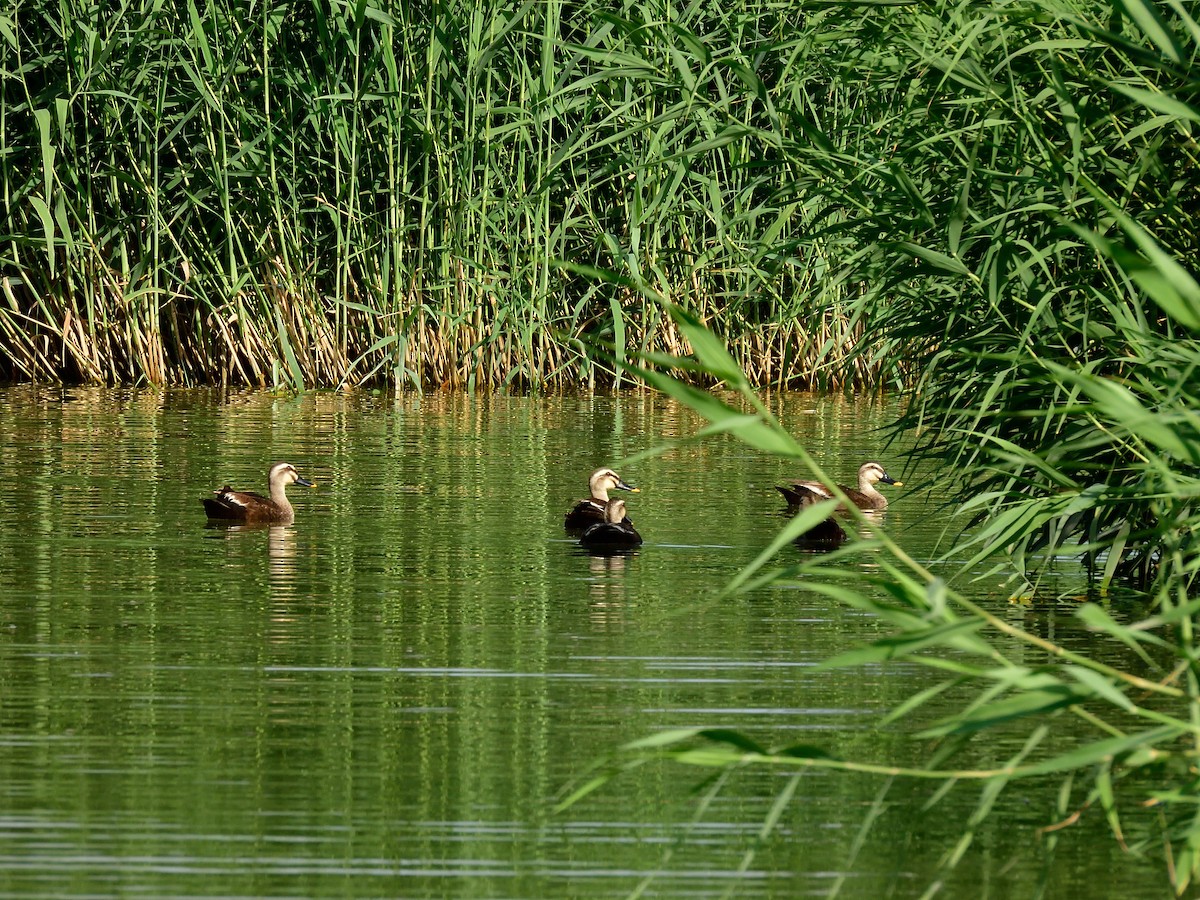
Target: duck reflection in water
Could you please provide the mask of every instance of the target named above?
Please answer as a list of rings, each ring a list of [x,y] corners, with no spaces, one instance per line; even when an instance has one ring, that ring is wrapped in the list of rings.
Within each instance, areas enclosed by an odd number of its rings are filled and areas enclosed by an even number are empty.
[[[287,599],[295,595],[298,557],[295,526],[266,523],[231,523],[227,521],[210,520],[205,528],[218,532],[228,540],[252,539],[254,535],[266,534],[268,562],[272,599]]]
[[[295,580],[297,569],[296,531],[292,526],[271,525],[268,529],[268,554],[273,587],[280,588],[285,582],[289,591]]]
[[[621,554],[589,554],[589,596],[588,619],[597,631],[612,631],[624,627],[627,604],[625,575],[629,561],[628,556]]]
[[[639,547],[643,542],[641,537],[626,516],[626,506],[624,501],[619,499],[609,499],[604,510],[605,521],[591,526],[581,536],[580,543],[589,553],[604,554],[617,554],[632,551]]]
[[[848,538],[847,534],[833,516],[828,516],[794,539],[793,543],[801,549],[823,551],[831,550],[842,545]],[[822,500],[814,495],[804,495],[798,504],[789,508],[788,512],[792,515],[798,515]]]

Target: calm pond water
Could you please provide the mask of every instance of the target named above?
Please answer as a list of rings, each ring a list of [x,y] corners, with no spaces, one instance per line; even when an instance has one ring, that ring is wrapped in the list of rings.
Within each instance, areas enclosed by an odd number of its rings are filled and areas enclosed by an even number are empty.
[[[883,785],[880,779],[807,774],[772,836],[756,837],[787,775],[752,769],[734,778],[700,816],[693,791],[707,772],[670,764],[638,767],[561,815],[552,805],[614,747],[664,728],[697,725],[740,727],[767,745],[810,741],[849,758],[921,760],[922,746],[895,729],[874,731],[874,718],[924,687],[929,676],[911,666],[813,673],[812,664],[881,633],[873,619],[786,584],[717,603],[713,595],[783,524],[773,484],[799,472],[725,438],[684,445],[619,469],[643,490],[628,506],[647,543],[637,555],[608,561],[581,554],[560,521],[593,468],[693,434],[700,424],[690,413],[656,396],[522,398],[217,395],[202,391],[0,390],[0,470],[8,497],[0,515],[0,896],[617,898],[653,875],[645,896],[693,897],[920,896],[979,799],[979,786],[964,786],[926,810],[934,785],[894,784],[861,848],[855,841]],[[1010,789],[942,896],[1045,897],[1166,896],[1157,858],[1141,864],[1116,846],[1097,813],[1087,815],[1049,860],[1034,830],[1055,820],[1056,782]],[[888,420],[887,405],[791,395],[773,399],[787,425],[842,477],[870,456],[908,474],[874,428]],[[291,490],[298,516],[293,527],[240,530],[207,527],[198,498],[225,483],[262,491],[269,464],[289,460],[319,488]],[[917,557],[928,557],[946,521],[926,499],[931,477],[916,476],[917,490],[896,490],[885,524]],[[1070,641],[1067,612],[1044,623]]]

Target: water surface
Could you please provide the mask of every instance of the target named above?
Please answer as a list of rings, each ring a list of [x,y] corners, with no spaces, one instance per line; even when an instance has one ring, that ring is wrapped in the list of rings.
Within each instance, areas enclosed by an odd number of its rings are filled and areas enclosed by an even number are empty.
[[[788,774],[754,769],[734,777],[699,816],[695,788],[707,772],[664,763],[638,767],[561,815],[552,804],[618,745],[668,727],[703,725],[739,727],[767,746],[808,741],[850,758],[921,760],[924,748],[897,729],[875,731],[875,718],[930,683],[916,667],[812,672],[813,663],[884,633],[876,621],[790,584],[714,602],[717,591],[767,543],[783,522],[773,484],[802,473],[727,439],[687,442],[701,424],[688,412],[656,396],[532,398],[216,395],[205,391],[0,390],[0,472],[7,495],[0,516],[0,896],[447,897],[618,897],[650,878],[648,897],[737,897],[920,896],[979,798],[978,786],[963,787],[929,811],[923,807],[934,787],[815,772],[805,776],[776,831],[762,841],[757,834]],[[1097,813],[1050,859],[1034,830],[1055,820],[1055,782],[1007,791],[945,895],[1015,897],[1131,896],[1159,880],[1157,862],[1139,864],[1115,846]],[[836,473],[848,478],[869,457],[904,475],[899,454],[876,430],[896,411],[885,403],[787,394],[773,399],[785,423]],[[646,545],[632,557],[590,558],[562,533],[562,514],[585,490],[589,471],[674,440],[673,450],[620,468],[641,490],[628,504]],[[288,528],[207,528],[198,497],[226,483],[262,491],[270,463],[290,460],[318,489],[291,489],[298,520]],[[936,505],[936,473],[915,473],[916,491],[896,490],[884,523],[915,556],[928,559],[946,521]],[[877,801],[882,816],[857,851],[858,830]],[[1067,615],[1046,619],[1068,641]]]

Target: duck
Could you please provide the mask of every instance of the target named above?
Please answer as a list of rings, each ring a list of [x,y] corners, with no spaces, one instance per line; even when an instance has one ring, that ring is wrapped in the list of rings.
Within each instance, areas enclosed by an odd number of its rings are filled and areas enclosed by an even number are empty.
[[[607,501],[604,508],[605,521],[591,525],[585,530],[580,538],[580,545],[589,550],[610,553],[634,549],[642,544],[643,540],[626,515],[626,505],[623,500],[614,498]]]
[[[213,492],[216,498],[200,498],[209,519],[236,522],[291,524],[294,520],[294,510],[286,495],[286,486],[293,484],[314,488],[315,483],[300,476],[292,463],[280,462],[273,466],[268,473],[270,497],[265,497],[257,493],[235,490],[229,485]]]
[[[605,523],[606,505],[609,501],[609,490],[617,489],[639,494],[639,488],[628,484],[611,468],[602,468],[595,471],[589,479],[590,497],[579,501],[565,516],[564,527],[571,534],[580,535],[591,526]],[[632,523],[626,518],[625,523],[632,527]]]
[[[894,480],[878,462],[866,462],[858,469],[858,488],[853,488],[839,484],[839,488],[852,505],[863,510],[881,510],[887,507],[888,499],[875,488],[876,483],[903,487],[903,482]],[[835,495],[830,488],[818,481],[799,481],[787,486],[775,486],[786,499],[790,508],[805,506],[806,498],[818,500],[835,499]]]

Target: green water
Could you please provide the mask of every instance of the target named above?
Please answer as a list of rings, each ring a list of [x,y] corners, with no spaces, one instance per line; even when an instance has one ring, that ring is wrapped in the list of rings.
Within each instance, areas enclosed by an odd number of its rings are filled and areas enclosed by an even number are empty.
[[[881,633],[873,620],[789,585],[714,604],[713,593],[764,546],[782,522],[773,484],[799,472],[726,439],[687,444],[619,469],[642,493],[629,498],[630,513],[647,543],[637,555],[605,561],[582,554],[560,525],[592,469],[697,430],[693,415],[655,396],[550,399],[309,395],[294,400],[258,395],[14,388],[0,391],[0,467],[6,498],[0,513],[0,896],[445,897],[621,897],[653,874],[647,897],[760,897],[921,895],[980,796],[976,785],[924,810],[933,785],[894,784],[877,823],[857,853],[852,848],[883,782],[822,773],[806,775],[772,836],[756,837],[787,774],[753,769],[736,776],[694,822],[701,771],[663,763],[633,770],[562,815],[551,806],[615,746],[663,728],[701,724],[740,727],[767,745],[809,741],[851,758],[920,761],[924,747],[894,730],[874,731],[875,718],[924,686],[927,674],[908,666],[813,673],[812,663]],[[1157,860],[1138,862],[1115,846],[1098,814],[1086,815],[1049,859],[1034,830],[1055,820],[1055,783],[1025,783],[1007,792],[942,896],[1047,897],[1165,896]],[[783,420],[839,474],[872,456],[902,476],[901,462],[872,429],[887,420],[887,406],[794,396],[774,398]],[[261,491],[269,464],[289,460],[319,488],[293,488],[294,526],[243,530],[207,527],[198,498],[225,483]],[[927,558],[945,522],[922,491],[895,490],[885,524],[918,557]],[[1067,641],[1066,615],[1046,620]]]

